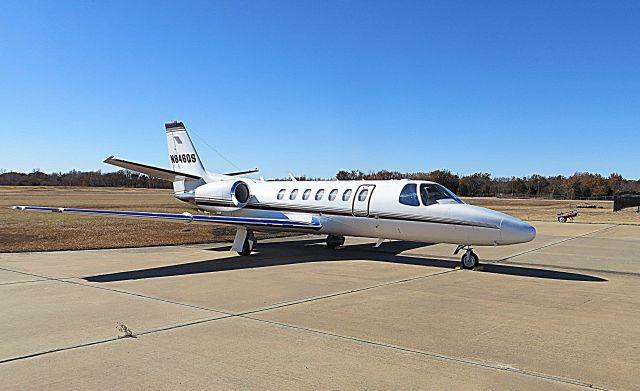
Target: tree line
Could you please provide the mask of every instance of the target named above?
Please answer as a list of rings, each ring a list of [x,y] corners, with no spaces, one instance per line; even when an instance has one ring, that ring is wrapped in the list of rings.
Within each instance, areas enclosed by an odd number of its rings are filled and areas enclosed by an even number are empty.
[[[406,173],[384,170],[367,173],[357,170],[350,171],[339,171],[335,177],[340,180],[410,179],[434,181],[441,184],[457,194],[463,196],[541,197],[559,199],[590,198],[601,198],[622,194],[640,194],[640,180],[631,180],[623,178],[619,173],[613,173],[607,177],[597,174],[578,172],[568,177],[562,176],[544,176],[535,174],[530,176],[520,177],[500,177],[494,178],[488,173],[476,173],[469,175],[457,175],[448,170],[437,170],[429,172],[422,172]]]
[[[476,173],[469,175],[457,175],[448,170],[437,170],[429,172],[403,172],[383,170],[366,173],[359,170],[340,171],[336,174],[335,179],[342,180],[365,180],[406,179],[429,180],[439,183],[461,196],[543,197],[559,199],[608,197],[620,194],[640,194],[640,180],[625,179],[618,172],[605,177],[599,174],[585,173],[576,173],[568,177],[534,175],[522,177],[500,177],[494,178],[488,173]],[[65,173],[45,173],[35,168],[31,173],[7,172],[0,169],[0,185],[23,186],[67,186],[157,188],[171,188],[172,184],[167,181],[126,170],[111,172],[73,170]],[[297,180],[319,180],[324,179],[301,176]]]
[[[35,168],[31,173],[7,172],[0,172],[0,185],[21,186],[73,186],[96,187],[119,187],[142,188],[172,188],[171,182],[141,174],[127,170],[121,170],[114,172],[88,171],[81,171],[73,170],[65,173],[59,172],[49,173],[45,173]]]

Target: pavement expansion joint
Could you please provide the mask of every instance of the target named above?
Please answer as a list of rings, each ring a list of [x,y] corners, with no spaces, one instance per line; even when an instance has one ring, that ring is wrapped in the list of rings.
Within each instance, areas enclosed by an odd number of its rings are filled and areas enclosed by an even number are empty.
[[[47,350],[9,358],[0,359],[0,364],[34,358],[44,355],[89,347],[114,342],[130,340],[134,341],[144,336],[206,323],[233,318],[237,318],[269,324],[277,326],[316,334],[328,337],[341,339],[362,344],[419,355],[433,359],[456,362],[457,363],[513,373],[587,388],[604,390],[605,388],[583,381],[516,368],[509,365],[469,359],[395,345],[383,342],[354,337],[321,330],[247,316],[247,314],[231,314],[223,316],[211,317],[173,325],[140,332],[123,335],[62,347]]]
[[[509,365],[484,361],[478,361],[466,358],[455,357],[448,355],[395,345],[383,342],[354,337],[311,328],[304,327],[276,321],[262,319],[249,316],[241,316],[242,318],[270,324],[286,328],[289,328],[312,333],[369,345],[384,348],[415,354],[439,360],[456,362],[462,364],[482,367],[488,369],[503,371],[562,383],[569,384],[592,389],[605,390],[607,389],[594,384],[574,379],[517,368]]]
[[[402,279],[351,290],[339,292],[327,295],[315,296],[254,310],[237,313],[233,313],[159,298],[141,294],[110,288],[97,286],[69,280],[65,280],[43,276],[37,276],[49,281],[54,281],[119,293],[162,302],[177,305],[218,313],[222,315],[188,322],[135,333],[131,334],[137,336],[135,337],[161,332],[234,317],[252,319],[245,316],[266,311],[295,305],[349,294],[368,290],[385,286],[407,282],[449,273],[455,271],[452,269],[437,273]],[[119,336],[65,347],[57,348],[45,351],[32,353],[20,356],[0,359],[0,364],[6,363],[69,350],[121,340],[123,336]],[[15,271],[19,273],[27,274],[36,276],[35,274]],[[0,270],[13,271],[5,268],[0,268]]]
[[[602,228],[583,234],[567,238],[551,243],[535,248],[511,255],[498,260],[486,263],[508,263],[508,260],[517,257],[543,249],[567,242],[573,240],[588,236],[597,233],[617,227],[619,225],[609,225],[609,226]]]
[[[87,283],[68,278],[57,278],[9,269],[0,266],[0,270],[18,273],[33,278],[27,281],[0,284],[4,285],[46,281],[53,281],[102,290],[136,297],[210,312],[212,316],[176,324],[172,324],[138,332],[133,332],[129,335],[111,337],[88,342],[79,343],[71,346],[59,347],[39,352],[31,353],[16,357],[0,359],[0,364],[38,357],[44,355],[119,341],[136,340],[128,337],[140,337],[226,319],[238,318],[256,322],[266,323],[286,328],[302,331],[333,338],[337,338],[380,348],[389,349],[419,355],[433,359],[444,360],[493,370],[500,371],[593,389],[605,389],[594,384],[574,379],[517,368],[506,364],[487,362],[469,358],[459,357],[407,347],[399,346],[380,341],[372,340],[315,329],[297,325],[262,319],[254,317],[261,313],[291,306],[342,296],[374,289],[438,276],[455,272],[464,269],[458,267],[434,273],[378,283],[353,289],[277,303],[265,307],[252,310],[237,312],[232,312],[180,302],[95,284]],[[507,264],[511,259],[546,248],[615,228],[619,225],[610,225],[587,233],[566,238],[503,258],[498,260],[485,262],[485,264]],[[562,266],[537,265],[529,264],[533,266],[541,266],[559,269],[589,270]],[[627,273],[603,270],[602,273],[609,273],[639,275],[638,273]],[[263,259],[283,258],[283,256],[270,256]],[[473,271],[483,271],[484,267],[480,265]],[[426,257],[421,255],[414,255],[419,258]],[[288,257],[298,256],[294,254]]]
[[[47,281],[46,279],[43,278],[37,279],[21,281],[10,282],[0,283],[0,286],[12,285],[23,284]]]

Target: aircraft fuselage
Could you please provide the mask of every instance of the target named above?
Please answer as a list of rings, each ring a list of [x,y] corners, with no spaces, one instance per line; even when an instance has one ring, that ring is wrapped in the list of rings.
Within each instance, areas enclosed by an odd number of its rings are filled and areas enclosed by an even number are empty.
[[[255,182],[242,178],[251,192],[246,204],[240,207],[208,190],[208,185],[201,186],[187,197],[181,195],[180,199],[193,203],[201,209],[220,214],[235,216],[303,220],[315,217],[321,221],[321,227],[314,233],[336,235],[367,237],[441,243],[476,245],[504,245],[531,241],[537,232],[531,225],[509,215],[464,203],[451,193],[451,197],[437,200],[430,204],[426,194],[424,199],[420,191],[422,185],[428,186],[437,184],[426,181],[398,180],[356,181],[279,181]],[[407,187],[416,189],[416,195],[411,194],[401,202],[401,194]],[[292,231],[309,232],[309,229],[291,229]]]

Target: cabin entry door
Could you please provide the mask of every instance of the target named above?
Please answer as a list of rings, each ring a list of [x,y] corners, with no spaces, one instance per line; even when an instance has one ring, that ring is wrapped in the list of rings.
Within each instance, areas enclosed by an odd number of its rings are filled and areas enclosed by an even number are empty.
[[[358,187],[353,197],[352,206],[352,215],[359,217],[367,217],[369,214],[369,209],[371,197],[375,187],[375,185],[369,184],[363,184]]]

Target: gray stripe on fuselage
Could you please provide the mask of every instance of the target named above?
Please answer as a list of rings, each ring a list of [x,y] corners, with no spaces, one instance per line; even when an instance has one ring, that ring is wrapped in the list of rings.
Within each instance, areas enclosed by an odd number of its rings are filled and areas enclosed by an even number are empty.
[[[303,205],[262,203],[248,203],[244,208],[255,210],[273,211],[299,213],[308,213],[337,215],[353,217],[360,217],[377,218],[391,220],[422,222],[440,224],[470,226],[493,229],[500,229],[494,224],[487,224],[472,222],[441,217],[427,217],[418,215],[370,212],[368,216],[354,216],[351,209],[339,208],[320,208],[313,206]],[[205,198],[196,198],[196,204],[206,206],[234,207],[233,203],[229,202],[210,201]]]

